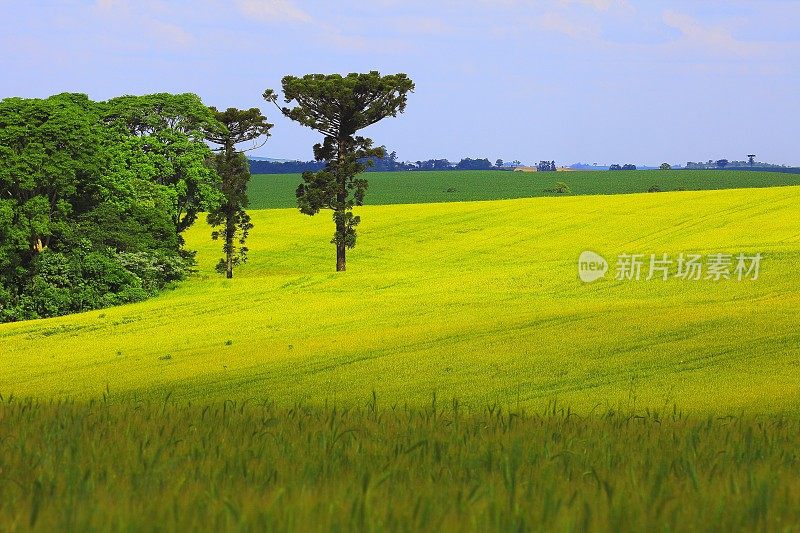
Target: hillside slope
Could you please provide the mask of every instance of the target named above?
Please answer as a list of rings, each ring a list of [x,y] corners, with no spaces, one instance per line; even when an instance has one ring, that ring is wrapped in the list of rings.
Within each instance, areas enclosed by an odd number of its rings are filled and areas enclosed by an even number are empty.
[[[800,188],[784,188],[364,207],[358,247],[350,253],[347,274],[335,274],[329,215],[308,217],[291,210],[254,211],[250,261],[231,282],[212,273],[219,251],[200,224],[188,235],[189,247],[199,248],[200,274],[176,289],[148,302],[63,318],[0,326],[0,393],[44,397],[97,397],[108,389],[113,397],[163,395],[192,399],[269,398],[288,404],[298,401],[366,402],[374,390],[381,402],[421,404],[456,397],[466,405],[505,404],[539,406],[553,400],[585,410],[597,405],[631,405],[734,412],[743,409],[795,409],[800,407],[800,284]],[[755,281],[614,281],[613,263],[619,253],[683,253],[763,253],[760,278]],[[576,260],[583,249],[599,252],[612,262],[610,276],[589,286],[578,281]]]

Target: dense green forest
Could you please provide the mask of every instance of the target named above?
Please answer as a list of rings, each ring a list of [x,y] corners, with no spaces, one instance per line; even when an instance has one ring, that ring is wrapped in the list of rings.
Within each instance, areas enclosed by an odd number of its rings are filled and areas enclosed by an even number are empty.
[[[59,315],[145,299],[188,273],[193,263],[193,253],[183,249],[182,233],[195,222],[200,213],[222,203],[219,177],[208,163],[214,154],[204,140],[205,133],[224,128],[198,97],[192,94],[171,95],[125,96],[97,103],[82,94],[62,94],[43,99],[8,98],[0,101],[0,322]]]

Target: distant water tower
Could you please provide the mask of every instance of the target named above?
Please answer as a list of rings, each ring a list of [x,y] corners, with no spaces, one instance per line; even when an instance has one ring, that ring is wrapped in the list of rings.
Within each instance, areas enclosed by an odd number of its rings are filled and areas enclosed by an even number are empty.
[[[746,157],[748,157],[748,162],[749,166],[753,166],[755,162],[755,159],[756,155],[754,154],[750,154]]]

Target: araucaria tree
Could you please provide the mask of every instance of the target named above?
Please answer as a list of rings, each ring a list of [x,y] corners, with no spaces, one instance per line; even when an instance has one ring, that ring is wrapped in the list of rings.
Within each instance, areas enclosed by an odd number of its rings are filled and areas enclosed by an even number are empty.
[[[356,228],[361,218],[352,214],[353,207],[362,205],[368,181],[357,176],[371,163],[370,158],[384,158],[385,152],[382,147],[375,148],[371,139],[355,133],[389,116],[394,117],[405,110],[408,93],[413,91],[415,85],[404,73],[382,76],[377,71],[366,73],[352,73],[347,76],[312,74],[301,77],[287,76],[281,81],[286,104],[295,103],[294,107],[282,107],[277,104],[278,95],[271,89],[264,91],[264,99],[276,104],[285,116],[324,135],[324,141],[314,146],[315,159],[325,162],[325,167],[317,172],[305,172],[296,193],[300,212],[313,216],[323,209],[332,209],[336,229],[331,243],[336,245],[336,271],[346,271],[346,249],[354,247],[356,242]]]
[[[237,152],[236,145],[269,136],[269,131],[272,126],[257,108],[242,110],[231,108],[221,112],[212,106],[211,110],[218,122],[225,126],[224,130],[209,130],[206,134],[206,140],[219,146],[212,157],[212,165],[221,179],[220,186],[223,197],[222,202],[208,214],[208,222],[214,229],[211,236],[215,240],[222,239],[224,256],[215,267],[219,273],[225,273],[228,279],[232,279],[234,267],[245,262],[248,249],[245,245],[249,232],[253,227],[250,216],[245,210],[248,205],[247,188],[250,178],[249,164],[244,154],[256,146]],[[221,230],[215,229],[221,226]]]

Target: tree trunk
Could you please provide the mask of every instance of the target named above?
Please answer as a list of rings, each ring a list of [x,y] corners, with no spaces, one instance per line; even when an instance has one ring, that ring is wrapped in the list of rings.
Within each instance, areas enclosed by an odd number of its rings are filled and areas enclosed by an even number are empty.
[[[336,244],[337,260],[336,271],[339,272],[346,271],[346,247],[344,241],[344,237],[346,229],[344,223],[337,221],[336,233],[339,237]]]
[[[336,231],[338,236],[336,245],[337,249],[337,262],[336,271],[341,272],[346,271],[346,248],[345,244],[346,230],[344,219],[347,194],[345,178],[341,176],[342,171],[341,169],[345,159],[346,149],[345,140],[340,138],[338,141],[337,174],[338,188],[337,201],[338,215],[336,225]]]
[[[226,221],[225,235],[226,265],[226,279],[233,279],[233,267],[234,245],[234,241],[236,232],[235,219],[233,215],[235,209],[232,205],[228,205]]]

